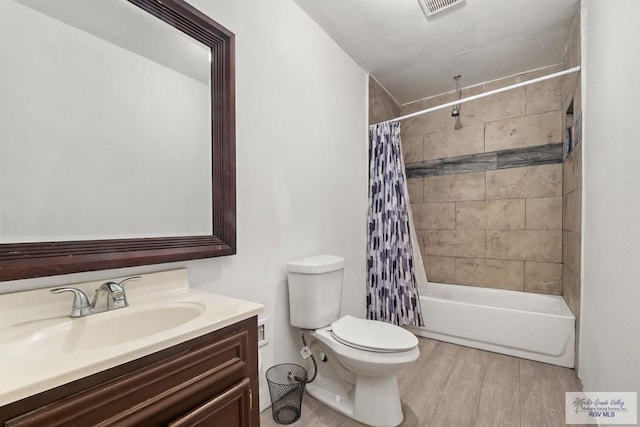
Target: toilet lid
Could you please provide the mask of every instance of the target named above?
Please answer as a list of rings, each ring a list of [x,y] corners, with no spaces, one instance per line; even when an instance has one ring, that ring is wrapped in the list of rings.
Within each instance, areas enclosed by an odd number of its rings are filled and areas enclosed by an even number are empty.
[[[418,341],[414,334],[398,326],[383,322],[357,318],[347,315],[332,323],[331,327],[333,335],[336,339],[346,345],[356,348],[380,352],[397,352],[410,350],[414,348],[418,345]]]

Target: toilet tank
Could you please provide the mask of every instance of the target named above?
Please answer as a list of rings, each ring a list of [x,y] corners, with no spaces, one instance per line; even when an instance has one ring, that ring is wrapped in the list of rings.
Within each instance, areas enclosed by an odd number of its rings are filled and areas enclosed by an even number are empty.
[[[338,319],[340,314],[343,273],[345,262],[344,258],[330,255],[319,255],[287,263],[289,291],[290,321],[292,326],[304,329],[315,329],[329,325],[334,321]]]

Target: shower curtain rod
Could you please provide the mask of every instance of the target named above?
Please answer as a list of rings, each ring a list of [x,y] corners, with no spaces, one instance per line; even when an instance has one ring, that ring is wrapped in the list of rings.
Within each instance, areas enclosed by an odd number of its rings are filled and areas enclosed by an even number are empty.
[[[509,90],[525,86],[543,81],[549,79],[577,72],[581,69],[580,65],[572,68],[533,79],[490,91],[453,101],[401,116],[392,119],[377,123],[377,124],[390,123],[410,118],[427,113],[475,100]]]

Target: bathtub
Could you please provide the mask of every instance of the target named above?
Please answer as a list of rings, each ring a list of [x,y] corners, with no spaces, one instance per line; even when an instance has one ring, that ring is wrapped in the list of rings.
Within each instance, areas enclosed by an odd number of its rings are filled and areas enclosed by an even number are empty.
[[[574,364],[575,318],[562,297],[514,291],[435,283],[431,283],[419,287],[421,305],[426,327],[409,327],[416,335],[499,353],[571,368]]]

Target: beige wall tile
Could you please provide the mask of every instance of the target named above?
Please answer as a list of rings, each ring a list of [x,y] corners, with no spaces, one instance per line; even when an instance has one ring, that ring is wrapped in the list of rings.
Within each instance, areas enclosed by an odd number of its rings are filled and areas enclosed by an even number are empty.
[[[572,68],[580,64],[580,52],[581,48],[580,43],[580,12],[578,11],[571,28],[566,47],[566,55],[563,62],[563,68],[566,69]],[[563,77],[564,82],[563,87],[563,106],[567,102],[569,97],[573,96],[576,79],[576,74],[574,73]]]
[[[569,155],[565,161],[563,171],[563,194],[567,194],[582,186],[581,185],[582,175],[582,145],[578,145],[573,152]]]
[[[431,256],[423,256],[423,260],[428,280],[432,282],[448,283],[453,284],[455,283],[455,258]]]
[[[576,73],[573,73],[563,76],[562,93],[562,110],[567,112],[572,100],[574,104],[573,106],[574,119],[582,109],[581,92],[581,71]]]
[[[455,257],[478,258],[485,258],[485,230],[418,230],[422,243],[421,247],[424,255]]]
[[[574,103],[574,119],[576,118],[578,114],[582,111],[582,104],[581,81],[581,74],[579,71],[577,74],[577,80],[575,89],[573,97]]]
[[[579,353],[580,299],[581,237],[581,213],[582,169],[582,145],[578,144],[574,150],[565,160],[563,172],[563,229],[568,230],[563,232],[563,296],[569,307],[576,317],[576,368],[577,370]],[[563,79],[563,107],[567,108],[573,99],[574,121],[580,114],[582,109],[581,78],[581,72],[568,75]],[[580,11],[578,11],[571,28],[566,48],[566,55],[562,65],[565,69],[580,65],[581,60],[580,21]]]
[[[579,274],[581,267],[581,237],[580,233],[567,231],[563,231],[562,246],[562,262],[576,274]]]
[[[403,138],[428,134],[453,129],[455,122],[453,118],[451,117],[449,109],[444,109],[403,120],[401,125]]]
[[[429,177],[424,178],[424,202],[430,202],[462,201],[475,200],[485,200],[485,172],[478,172],[476,173],[468,173]]]
[[[432,230],[445,229],[455,229],[455,203],[427,203],[425,204],[415,204],[411,206],[412,210],[414,222],[416,229],[428,229]]]
[[[423,193],[424,183],[423,178],[409,178],[407,181],[408,192],[409,194],[410,203],[413,204],[423,203]]]
[[[400,111],[400,107],[390,95],[380,86],[376,80],[371,77],[369,79],[369,125],[373,124],[399,116]]]
[[[570,105],[571,101],[575,95],[575,90],[577,79],[578,73],[573,73],[562,76],[562,82],[561,91],[562,89],[561,98],[562,102],[561,103],[563,112],[567,111]]]
[[[417,136],[413,137],[401,138],[402,148],[403,155],[405,164],[416,162],[420,162],[424,160],[423,136]]]
[[[481,259],[464,259],[458,258],[456,261],[456,283],[460,284],[516,290],[524,291],[524,262],[520,261],[512,261]]]
[[[526,261],[525,266],[525,291],[530,292],[559,295],[562,293],[562,264],[558,263],[543,263]]]
[[[549,165],[535,166],[505,169],[486,172],[486,193],[487,199],[520,198],[549,197],[559,197],[562,193],[562,164],[551,164]]]
[[[572,24],[567,44],[567,49],[566,68],[571,68],[580,65],[581,61],[581,29],[580,12],[579,10]]]
[[[505,87],[518,83],[520,83],[527,80],[526,73],[523,73],[503,78],[484,83],[484,92],[486,92]]]
[[[554,198],[536,198],[526,199],[526,229],[562,229],[562,208],[563,206],[561,197],[556,197]]]
[[[446,93],[415,101],[401,106],[401,114],[404,115],[408,114],[440,105],[444,103],[452,101],[454,98],[452,93]]]
[[[468,97],[479,94],[484,92],[484,88],[483,84],[479,84],[472,86],[463,88],[461,92],[461,97],[463,98]],[[455,97],[455,91],[454,91],[449,94],[450,97],[449,101],[457,99]]]
[[[450,130],[429,134],[424,136],[424,159],[428,160],[445,158],[484,152],[484,125],[476,125],[474,126],[466,126],[459,130]]]
[[[407,181],[407,188],[409,192],[409,200],[412,205],[416,203],[422,203],[424,199],[424,178],[408,178]]]
[[[562,275],[563,283],[563,297],[576,318],[579,318],[580,312],[580,277],[566,266],[563,265],[563,271]]]
[[[526,76],[525,80],[529,80],[540,77],[548,75],[562,70],[562,64],[556,64],[550,66],[526,72],[525,75]]]
[[[556,143],[562,142],[562,116],[560,110],[546,113],[518,117],[509,119],[486,123],[485,128],[485,151],[489,152],[501,150],[518,148]]]
[[[401,114],[404,115],[450,102],[456,99],[454,90],[453,91],[426,98],[410,103],[401,106]],[[466,87],[462,89],[462,98],[478,94],[483,92],[483,84],[470,87]]]
[[[553,73],[561,70],[561,66],[559,64],[543,68],[507,77],[489,82],[484,83],[484,90],[485,92],[508,86],[525,81]]]
[[[559,264],[564,256],[571,268],[579,268],[579,244],[580,215],[574,213],[580,205],[579,192],[565,196],[580,187],[581,153],[579,147],[564,166],[560,164],[413,179],[408,180],[410,198],[429,280],[514,289],[514,283],[520,283],[520,290],[558,294],[569,278],[563,277],[562,268],[573,273],[570,267]],[[462,130],[454,131],[449,108],[404,121],[402,131],[405,162],[409,163],[505,149],[559,142],[563,140],[562,107],[566,91],[574,100],[574,109],[579,111],[578,76],[576,73],[569,86],[566,78],[559,78],[503,93],[462,105]],[[464,97],[559,71],[562,67],[557,65],[465,89]],[[450,92],[402,106],[400,114],[406,114],[454,100],[454,94]],[[521,281],[512,279],[520,265]],[[575,49],[565,65],[575,60]],[[562,235],[563,224],[572,233]]]
[[[563,174],[563,228],[569,231],[563,231],[563,296],[569,307],[576,317],[577,338],[579,337],[580,314],[580,297],[581,221],[582,151],[581,144],[578,144],[574,150],[565,160]],[[566,76],[563,80],[563,107],[567,108],[573,98],[574,120],[578,117],[582,109],[581,90],[581,73],[575,73]],[[578,11],[571,28],[566,48],[566,56],[562,66],[566,69],[580,64],[580,12]],[[576,340],[576,369],[578,357],[578,338]]]
[[[554,78],[533,84],[525,87],[526,99],[526,103],[525,107],[527,115],[535,114],[559,110],[561,109],[562,101],[562,78]]]
[[[516,260],[550,262],[554,262],[561,263],[563,254],[562,249],[562,231],[558,230],[487,230],[486,253],[486,258],[509,260]]]
[[[500,200],[462,202],[456,202],[456,229],[523,229],[525,225],[525,199],[504,199]]]
[[[474,101],[462,104],[461,109],[461,120],[464,126],[475,125],[498,120],[522,116],[525,114],[525,91],[523,87],[503,92]]]
[[[581,233],[581,191],[577,189],[563,197],[563,230]]]

